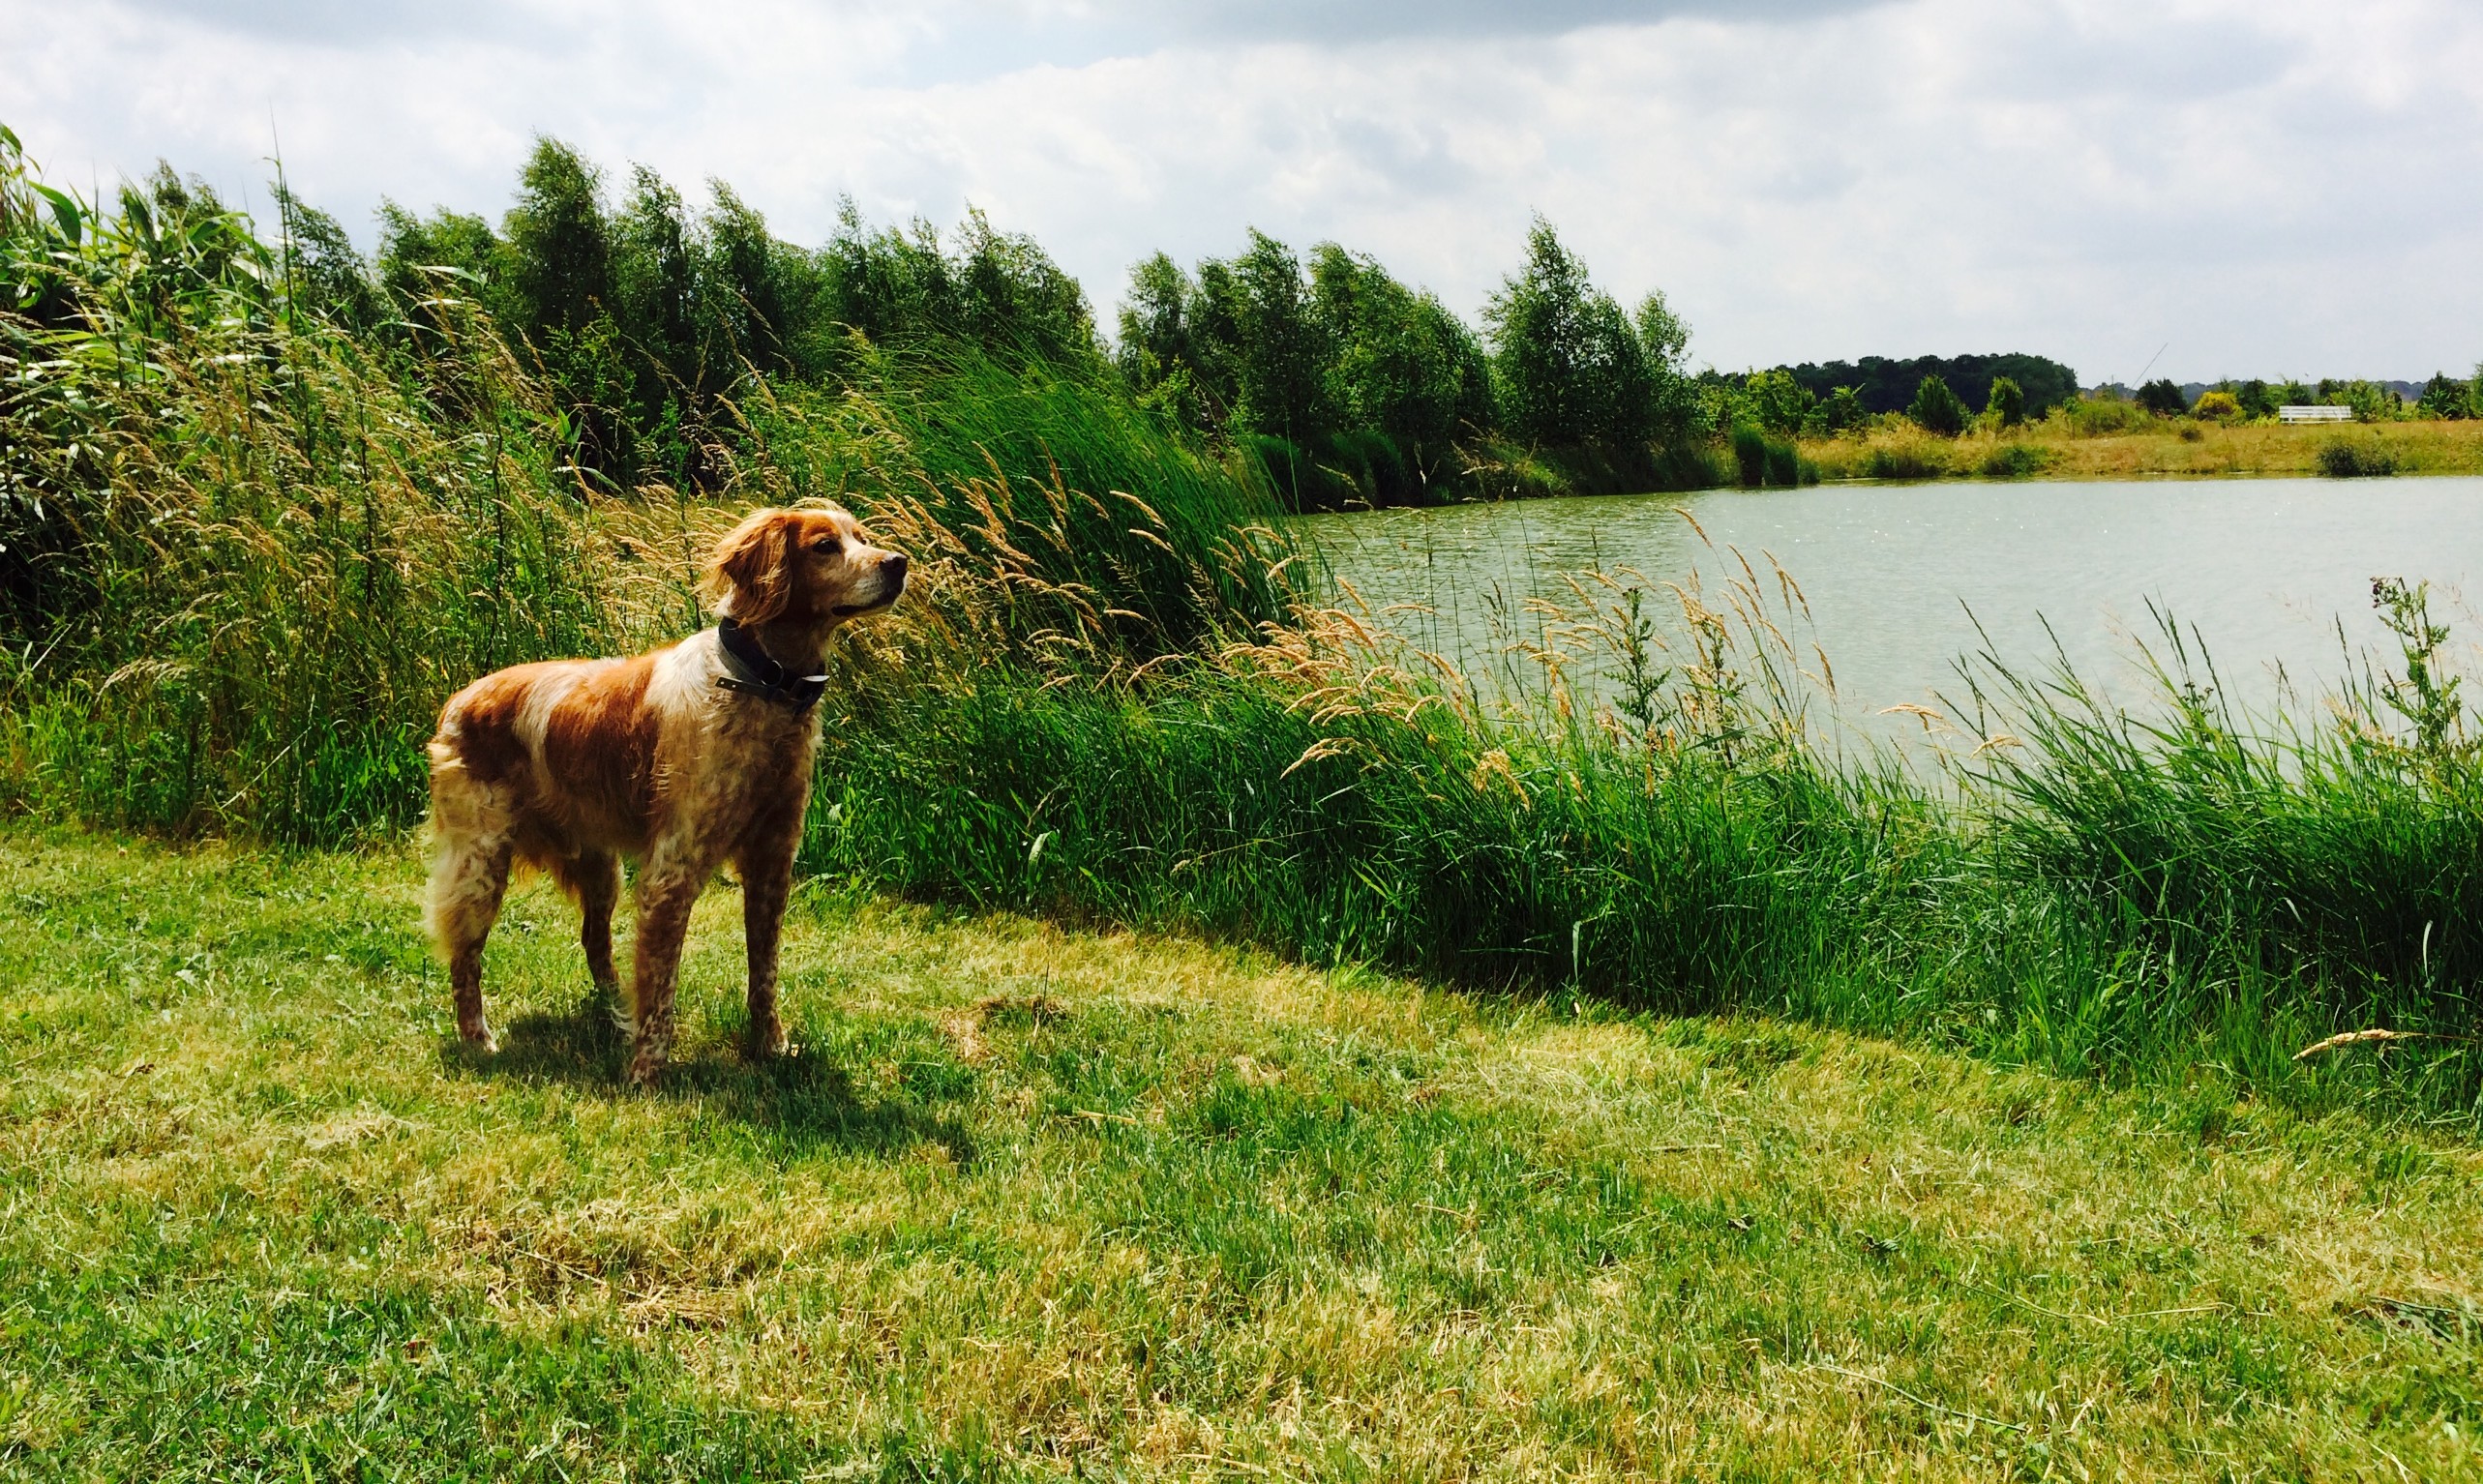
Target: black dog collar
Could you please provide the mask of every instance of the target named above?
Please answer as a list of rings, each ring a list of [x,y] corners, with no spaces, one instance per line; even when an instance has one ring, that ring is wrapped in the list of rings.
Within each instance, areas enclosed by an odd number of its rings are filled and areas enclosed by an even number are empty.
[[[730,674],[716,678],[719,688],[759,697],[797,712],[805,712],[817,703],[826,688],[827,675],[795,675],[763,650],[733,618],[720,619],[717,633]]]

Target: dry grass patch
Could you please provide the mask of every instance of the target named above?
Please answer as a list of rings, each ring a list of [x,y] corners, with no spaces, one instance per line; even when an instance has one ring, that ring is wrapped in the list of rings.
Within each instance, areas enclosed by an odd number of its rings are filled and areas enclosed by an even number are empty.
[[[2080,436],[2055,419],[2004,432],[1981,431],[1947,440],[1905,428],[1877,428],[1865,436],[1805,440],[1800,451],[1829,478],[2036,477],[2067,480],[2303,476],[2321,474],[2321,451],[2342,438],[2384,455],[2399,474],[2483,474],[2483,422],[2418,421],[2347,426],[2252,424],[2234,425],[2180,420],[2162,422],[2135,430]]]

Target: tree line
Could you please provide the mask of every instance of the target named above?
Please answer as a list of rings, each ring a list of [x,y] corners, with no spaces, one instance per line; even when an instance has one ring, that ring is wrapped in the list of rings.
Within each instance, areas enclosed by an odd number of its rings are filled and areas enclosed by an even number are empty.
[[[581,410],[581,463],[617,484],[654,477],[693,483],[736,380],[748,371],[833,380],[862,346],[935,357],[951,346],[1114,382],[1188,439],[1248,453],[1296,505],[1440,499],[1513,452],[1544,453],[1621,484],[1660,482],[1661,449],[1693,431],[1698,402],[1683,366],[1689,331],[1656,294],[1626,312],[1541,220],[1529,232],[1526,260],[1487,305],[1480,334],[1429,293],[1400,282],[1374,258],[1324,242],[1305,254],[1254,230],[1239,254],[1183,267],[1159,252],[1134,266],[1114,337],[1102,335],[1081,288],[1031,237],[996,231],[977,211],[946,237],[925,222],[875,229],[847,201],[835,236],[816,252],[783,242],[722,182],[701,214],[655,172],[637,166],[614,203],[600,173],[565,143],[539,140],[502,223],[442,209],[424,219],[387,204],[376,263],[361,270],[334,221],[287,199],[286,230],[306,262],[335,282],[338,311],[419,338],[449,300],[472,300],[534,352]]]
[[[723,181],[709,181],[703,208],[644,165],[613,180],[563,141],[541,138],[523,166],[514,201],[498,220],[440,208],[425,216],[383,202],[376,252],[366,261],[337,222],[277,184],[281,260],[291,297],[374,342],[419,358],[480,312],[538,367],[564,402],[572,463],[592,485],[705,487],[720,477],[753,376],[832,385],[866,363],[936,366],[961,353],[1109,386],[1201,449],[1245,458],[1297,508],[1431,501],[1478,493],[1640,490],[1797,479],[1793,443],[1901,416],[1940,434],[2037,418],[2079,395],[2072,369],[2038,355],[2005,354],[1810,363],[1734,375],[1688,369],[1689,327],[1658,292],[1626,308],[1542,219],[1475,325],[1366,255],[1325,241],[1303,252],[1253,229],[1237,254],[1182,265],[1160,252],[1135,265],[1109,336],[1077,282],[1030,236],[1000,231],[975,210],[954,230],[868,224],[848,199],[830,240],[815,250],[785,241]],[[170,229],[228,214],[210,190],[163,168],[120,192],[125,216]],[[2252,381],[2229,386],[2241,416],[2332,391]],[[2420,404],[2431,415],[2468,415],[2474,384],[2438,376]],[[19,314],[61,312],[19,283]],[[2164,382],[2139,389],[2140,403],[2163,402]],[[2354,382],[2333,395],[2375,401]]]

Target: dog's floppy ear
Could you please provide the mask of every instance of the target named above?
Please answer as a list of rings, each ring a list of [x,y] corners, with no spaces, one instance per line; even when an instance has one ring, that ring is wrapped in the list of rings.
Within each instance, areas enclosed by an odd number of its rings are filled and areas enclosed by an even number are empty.
[[[790,513],[773,508],[755,511],[720,541],[709,562],[710,589],[718,591],[718,611],[744,625],[766,623],[783,613],[791,598],[788,566]]]

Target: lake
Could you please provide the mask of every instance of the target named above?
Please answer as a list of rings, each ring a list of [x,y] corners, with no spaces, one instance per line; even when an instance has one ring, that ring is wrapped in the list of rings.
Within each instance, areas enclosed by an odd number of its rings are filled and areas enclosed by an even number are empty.
[[[1533,638],[1541,621],[1521,611],[1530,597],[1574,606],[1562,574],[1631,567],[1657,584],[1696,579],[1712,604],[1744,554],[1774,595],[1766,559],[1780,563],[1808,598],[1810,633],[1832,666],[1838,700],[1812,712],[1871,736],[1921,735],[1921,723],[1892,705],[1940,705],[1934,692],[1961,695],[1956,662],[1980,647],[1978,620],[2000,657],[2022,668],[2042,668],[2057,644],[2081,676],[2123,704],[2149,698],[2134,640],[2160,644],[2150,602],[2203,638],[2230,699],[2260,707],[2277,697],[2280,673],[2309,696],[2332,689],[2348,668],[2339,639],[2396,665],[2396,647],[2371,608],[2373,577],[2431,579],[2434,616],[2451,622],[2460,664],[2474,658],[2483,628],[2465,600],[2483,553],[2483,477],[2420,479],[1875,485],[1565,499],[1305,517],[1296,525],[1393,630],[1484,676],[1513,638]],[[1669,593],[1659,589],[1664,618],[1679,613]]]

